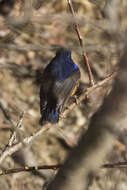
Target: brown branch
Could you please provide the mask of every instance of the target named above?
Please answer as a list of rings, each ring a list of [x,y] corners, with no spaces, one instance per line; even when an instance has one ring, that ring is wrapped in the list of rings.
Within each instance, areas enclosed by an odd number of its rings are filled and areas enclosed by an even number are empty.
[[[38,138],[46,131],[51,127],[51,124],[49,123],[44,126],[37,132],[33,135],[29,137],[27,137],[24,139],[23,140],[23,141],[16,144],[10,147],[9,147],[3,152],[2,153],[0,156],[0,165],[2,162],[6,157],[11,155],[15,152],[22,148],[22,147],[27,145],[33,142],[34,142],[35,139]]]
[[[102,165],[102,168],[127,168],[127,162],[117,162],[119,163],[115,163],[109,164],[111,163],[107,164]]]
[[[14,143],[17,139],[19,143],[20,142],[22,141],[22,140],[19,129],[21,127],[24,115],[24,111],[21,115],[19,120],[16,126],[13,124],[12,128],[13,126],[13,130],[10,136],[9,140],[7,144],[0,155],[1,158],[2,154],[3,156],[5,152],[8,151],[8,148],[13,146]]]
[[[8,145],[8,146],[12,146],[16,139],[17,136],[20,142],[21,138],[19,132],[18,133],[16,132],[20,129],[18,128],[21,128],[24,116],[24,112],[22,112],[20,116],[20,118],[16,126],[15,130],[12,134],[9,140]]]
[[[68,1],[68,5],[70,9],[70,11],[72,14],[74,18],[74,25],[76,33],[77,33],[81,48],[82,48],[82,55],[85,61],[86,66],[88,71],[89,81],[90,79],[90,85],[93,86],[94,84],[94,78],[89,64],[87,55],[86,54],[84,49],[84,45],[83,40],[81,36],[80,29],[79,31],[79,26],[76,20],[76,15],[72,4],[71,0],[66,0]]]
[[[48,165],[32,166],[27,166],[18,168],[8,169],[1,169],[0,172],[0,176],[3,175],[11,174],[14,173],[25,172],[36,171],[44,169],[45,171],[45,169],[48,170],[48,169],[55,170],[60,169],[58,168],[62,167],[62,164],[58,164],[60,165]],[[127,162],[117,162],[119,163],[106,164],[102,165],[101,169],[102,168],[127,168]]]
[[[32,166],[27,166],[18,168],[8,169],[1,169],[0,172],[0,176],[3,175],[11,174],[14,173],[25,172],[36,171],[44,169],[45,171],[45,169],[48,170],[46,169],[56,170],[60,168],[61,166],[62,168],[62,164],[58,164],[60,165],[48,165]],[[127,168],[127,162],[117,162],[119,163],[106,164],[102,165],[101,169],[102,168]]]
[[[7,170],[5,169],[3,170],[2,168],[0,171],[0,176],[3,175],[15,173],[24,172],[33,171],[37,171],[43,169],[47,169],[45,170],[50,169],[55,170],[59,169],[62,165],[48,165],[50,166],[46,165],[41,165],[39,166],[30,166],[32,167],[27,166],[18,168],[8,169]]]

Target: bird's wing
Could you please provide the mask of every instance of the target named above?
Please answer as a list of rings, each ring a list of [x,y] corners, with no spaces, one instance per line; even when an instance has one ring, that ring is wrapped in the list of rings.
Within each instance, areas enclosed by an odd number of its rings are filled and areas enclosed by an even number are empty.
[[[40,110],[42,114],[43,110],[45,110],[46,107],[49,100],[52,95],[52,90],[53,84],[54,82],[52,78],[48,77],[48,78],[44,76],[42,79],[42,83],[40,89]]]
[[[75,70],[72,74],[72,75],[62,82],[58,81],[57,80],[54,84],[53,93],[57,98],[57,103],[58,107],[62,107],[60,108],[61,110],[63,106],[71,95],[72,95],[72,93],[76,86],[79,80],[80,76],[80,72],[79,70]]]
[[[64,105],[67,101],[68,99],[72,94],[77,84],[80,77],[80,72],[79,70],[75,70],[66,80],[62,81],[58,81],[53,79],[54,78],[49,78],[45,77],[43,78],[42,83],[40,90],[40,110],[42,114],[44,110],[45,110],[47,106],[50,106],[52,108],[56,108],[61,112],[62,109]]]

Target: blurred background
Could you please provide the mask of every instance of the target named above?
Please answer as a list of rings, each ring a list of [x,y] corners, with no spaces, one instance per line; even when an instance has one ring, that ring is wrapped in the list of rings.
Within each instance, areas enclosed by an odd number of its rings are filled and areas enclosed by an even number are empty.
[[[8,142],[10,136],[11,126],[11,120],[16,125],[22,112],[25,111],[22,129],[22,134],[24,138],[33,134],[41,128],[39,124],[40,114],[39,96],[40,80],[40,76],[46,66],[54,56],[57,49],[62,46],[72,49],[73,60],[79,65],[81,72],[81,77],[79,91],[80,95],[89,85],[89,80],[86,67],[83,59],[81,55],[81,50],[77,36],[73,26],[74,20],[69,10],[68,5],[66,0],[28,0],[0,0],[0,150],[2,151]],[[123,48],[126,42],[127,18],[127,0],[73,0],[72,2],[76,13],[76,17],[85,46],[85,48],[94,77],[96,82],[100,81],[108,76],[118,68],[120,58],[123,52]],[[66,118],[61,120],[57,126],[52,128],[41,137],[34,142],[31,146],[25,147],[11,156],[6,158],[1,166],[4,168],[12,168],[27,165],[31,166],[36,165],[40,165],[58,164],[63,162],[70,151],[76,144],[81,134],[88,128],[88,124],[93,114],[99,109],[102,104],[104,96],[108,94],[112,90],[113,82],[106,89],[102,91],[98,98],[95,93],[92,96],[93,104],[87,100],[76,106],[74,110],[69,113]],[[43,171],[34,173],[19,173],[0,177],[0,189],[9,190],[23,190],[25,189],[30,190],[34,189],[38,190],[46,188],[49,181],[55,175],[55,171]],[[126,179],[126,169],[101,169],[94,177],[92,185],[88,189],[108,190],[106,189],[118,189],[122,190],[126,189],[127,184]],[[117,140],[111,152],[107,156],[105,162],[115,162],[127,159],[126,146]],[[125,139],[127,131],[125,127],[121,129]]]

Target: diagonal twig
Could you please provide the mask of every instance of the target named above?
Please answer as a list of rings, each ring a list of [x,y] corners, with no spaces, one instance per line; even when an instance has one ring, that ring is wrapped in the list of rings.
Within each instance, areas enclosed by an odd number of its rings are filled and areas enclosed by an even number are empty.
[[[61,115],[61,117],[66,117],[66,116],[69,112],[70,110],[74,109],[74,107],[88,97],[91,92],[95,90],[95,89],[105,85],[117,75],[117,72],[115,72],[103,80],[94,85],[94,86],[87,88],[87,90],[79,96],[76,100],[77,101],[73,103],[68,107],[69,108],[65,110]]]
[[[13,130],[9,139],[8,143],[7,144],[0,155],[1,158],[2,156],[3,155],[8,151],[9,147],[12,147],[16,139],[17,138],[18,138],[18,142],[22,142],[22,139],[20,134],[19,129],[22,125],[23,120],[24,116],[24,111],[21,115],[19,120],[16,126],[14,124],[13,126]]]
[[[16,140],[16,136],[18,136],[18,137],[20,141],[20,137],[19,132],[17,135],[17,130],[20,128],[21,128],[24,116],[24,112],[22,112],[20,116],[20,118],[16,126],[15,130],[12,134],[9,141],[8,146],[12,146],[15,140]]]
[[[85,51],[84,47],[85,49],[83,40],[81,36],[81,34],[79,28],[79,26],[76,20],[76,15],[72,4],[71,0],[67,0],[68,2],[69,7],[72,14],[74,18],[74,25],[76,33],[77,33],[81,48],[82,48],[82,55],[84,59],[88,72],[89,79],[90,81],[90,85],[93,86],[94,84],[94,78],[89,64],[87,55],[86,55]]]
[[[22,141],[12,146],[7,148],[6,150],[1,153],[0,158],[0,165],[4,159],[8,156],[12,155],[12,154],[20,149],[24,146],[28,145],[34,141],[35,141],[36,138],[38,138],[46,131],[51,127],[51,124],[49,123],[44,126],[37,132],[33,135],[29,137],[24,138]]]

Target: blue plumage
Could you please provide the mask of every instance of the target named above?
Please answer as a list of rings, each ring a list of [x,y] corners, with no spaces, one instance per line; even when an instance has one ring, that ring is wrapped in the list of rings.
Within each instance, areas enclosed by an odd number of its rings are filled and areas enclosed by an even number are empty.
[[[77,64],[74,63],[71,57],[71,51],[68,50],[68,51],[64,49],[60,49],[56,54],[55,58],[53,58],[53,59],[47,67],[47,68],[46,72],[50,72],[50,73],[54,78],[55,76],[55,79],[60,81],[64,80],[70,76],[73,71],[79,69]]]
[[[50,122],[54,123],[58,122],[59,118],[59,114],[60,114],[62,110],[64,105],[70,96],[78,81],[80,77],[80,72],[78,66],[73,61],[71,57],[71,51],[65,49],[61,49],[57,51],[56,55],[48,65],[45,69],[43,74],[42,77],[42,82],[40,90],[40,111],[42,116],[41,119],[41,124],[42,124],[47,121]]]
[[[50,122],[54,123],[58,122],[59,117],[59,113],[58,110],[54,109],[50,109],[47,107],[43,113],[43,115],[41,120],[44,121],[52,121]]]

